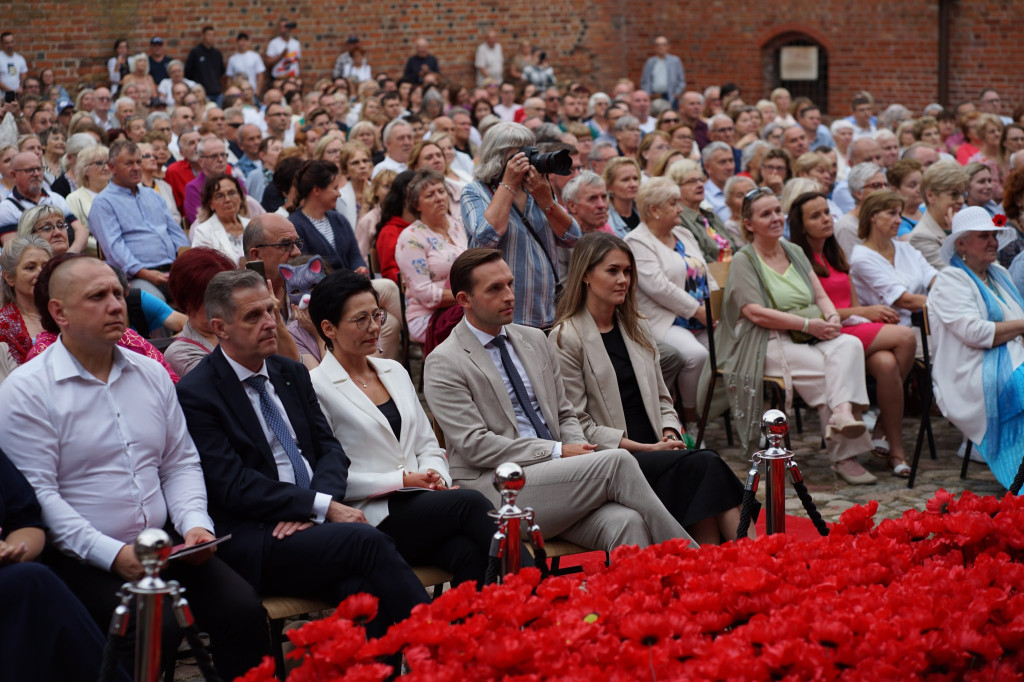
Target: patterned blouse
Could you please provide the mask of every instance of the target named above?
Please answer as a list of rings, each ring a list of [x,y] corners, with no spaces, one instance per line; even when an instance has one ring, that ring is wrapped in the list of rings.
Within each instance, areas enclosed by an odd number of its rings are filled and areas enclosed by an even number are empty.
[[[6,342],[11,356],[18,365],[23,364],[26,360],[33,343],[21,314],[15,303],[11,302],[0,309],[0,342]]]
[[[701,303],[709,294],[706,271],[703,265],[698,259],[687,256],[684,244],[676,239],[675,250],[685,262],[687,270],[686,291]],[[688,318],[676,317],[673,324],[694,332],[702,330],[706,327],[695,318]]]
[[[407,304],[406,315],[408,320],[430,315],[436,310],[448,285],[448,277],[452,262],[467,249],[467,236],[465,230],[455,221],[449,217],[447,238],[435,232],[418,220],[405,229],[398,238],[396,249],[396,260],[404,281]]]

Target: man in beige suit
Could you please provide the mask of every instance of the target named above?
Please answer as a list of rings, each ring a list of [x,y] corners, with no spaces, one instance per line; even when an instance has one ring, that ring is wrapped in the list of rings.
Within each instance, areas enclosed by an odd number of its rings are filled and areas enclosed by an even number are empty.
[[[623,449],[595,452],[595,445],[586,442],[572,405],[564,395],[557,361],[540,330],[511,324],[514,305],[513,276],[500,251],[489,249],[470,249],[457,258],[450,271],[451,290],[466,314],[449,337],[428,356],[425,369],[425,393],[430,408],[445,433],[452,478],[462,486],[478,490],[498,505],[500,500],[492,484],[492,471],[500,464],[512,460],[525,468],[526,484],[518,503],[533,508],[545,537],[558,536],[587,547],[608,550],[623,544],[647,545],[677,537],[690,538],[667,511],[646,482],[635,459]]]

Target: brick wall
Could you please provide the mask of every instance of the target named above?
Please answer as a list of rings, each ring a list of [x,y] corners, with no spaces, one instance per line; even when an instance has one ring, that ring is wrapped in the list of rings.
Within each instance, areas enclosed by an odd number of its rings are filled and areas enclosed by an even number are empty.
[[[837,0],[706,0],[672,3],[649,0],[549,0],[519,4],[489,0],[338,1],[314,0],[162,0],[156,3],[139,0],[72,0],[68,2],[5,0],[5,27],[16,32],[19,51],[27,58],[33,72],[44,66],[54,66],[62,82],[105,78],[105,63],[116,37],[128,37],[133,53],[143,51],[152,35],[164,36],[169,54],[183,59],[198,40],[198,27],[209,22],[218,28],[218,45],[228,56],[235,31],[246,30],[260,46],[273,37],[278,16],[289,16],[298,21],[307,83],[328,73],[348,34],[361,35],[375,71],[399,73],[416,37],[427,35],[447,77],[471,84],[473,51],[487,29],[497,30],[508,60],[521,39],[546,48],[559,79],[584,79],[594,88],[607,89],[623,74],[637,81],[655,35],[665,33],[685,64],[690,85],[700,87],[727,81],[738,83],[750,104],[772,89],[768,55],[763,48],[790,31],[808,34],[827,48],[829,61],[828,100],[831,113],[845,115],[851,95],[862,87],[871,90],[882,107],[896,100],[917,111],[937,98],[938,4],[935,0],[906,0],[889,3],[853,3]],[[981,85],[992,84],[1001,91],[1006,113],[1024,100],[1024,83],[1018,69],[1020,5],[1006,0],[952,0],[950,64],[950,100],[976,98]]]

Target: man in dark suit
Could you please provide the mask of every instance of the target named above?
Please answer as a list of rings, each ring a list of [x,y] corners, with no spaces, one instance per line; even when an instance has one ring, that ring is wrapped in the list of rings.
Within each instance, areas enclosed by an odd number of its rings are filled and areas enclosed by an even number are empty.
[[[335,603],[356,592],[367,592],[380,598],[379,615],[369,629],[371,635],[380,634],[389,624],[407,617],[413,606],[427,601],[427,594],[391,539],[368,524],[361,511],[343,505],[349,461],[333,434],[319,406],[308,373],[302,365],[277,355],[275,300],[261,277],[252,271],[238,270],[220,273],[210,282],[205,299],[207,316],[221,344],[178,384],[178,393],[192,437],[199,451],[209,496],[210,511],[219,533],[233,533],[233,539],[223,545],[220,555],[262,594],[316,596]]]

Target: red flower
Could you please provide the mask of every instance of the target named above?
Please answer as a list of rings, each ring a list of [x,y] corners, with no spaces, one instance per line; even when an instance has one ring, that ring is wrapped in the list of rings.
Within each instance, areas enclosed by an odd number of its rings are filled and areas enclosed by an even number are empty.
[[[376,597],[364,593],[360,593],[346,598],[337,608],[333,615],[339,618],[345,618],[357,623],[362,624],[368,623],[376,617],[378,601]]]
[[[992,218],[993,224],[997,227],[1004,227],[1007,223],[1007,216],[1003,214],[997,214]]]
[[[933,514],[945,514],[955,509],[955,497],[944,489],[938,489],[933,498],[927,501],[926,506],[926,512]]]

